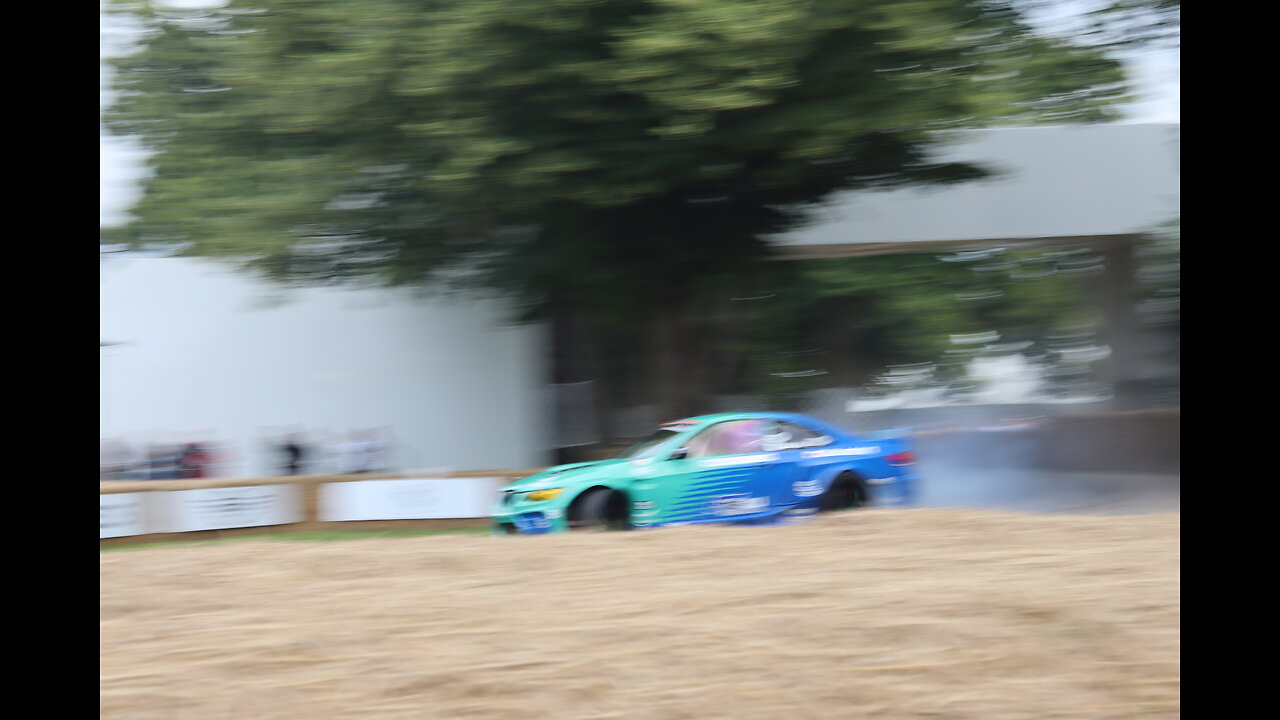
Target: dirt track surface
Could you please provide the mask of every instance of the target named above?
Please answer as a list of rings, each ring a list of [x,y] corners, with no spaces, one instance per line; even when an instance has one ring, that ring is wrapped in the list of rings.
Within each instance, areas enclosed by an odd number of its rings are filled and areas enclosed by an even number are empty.
[[[682,527],[643,532],[526,537],[442,536],[315,543],[258,541],[106,552],[101,555],[101,718],[158,719],[517,718],[737,719],[880,718],[972,719],[1177,717],[1179,713],[1179,516],[1175,513],[1121,516],[1033,515],[974,510],[888,509],[843,513],[788,527]]]

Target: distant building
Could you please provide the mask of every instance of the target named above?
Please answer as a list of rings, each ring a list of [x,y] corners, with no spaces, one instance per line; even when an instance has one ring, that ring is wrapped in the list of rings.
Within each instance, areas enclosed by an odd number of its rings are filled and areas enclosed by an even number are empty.
[[[281,290],[209,261],[181,257],[122,257],[104,259],[101,274],[100,337],[121,344],[101,347],[100,436],[124,439],[139,452],[142,445],[202,441],[224,446],[230,453],[222,476],[240,477],[276,474],[282,462],[268,442],[293,431],[334,444],[370,430],[390,439],[394,469],[527,467],[545,461],[541,396],[546,374],[542,328],[512,325],[500,304],[485,300],[424,300],[402,290],[314,288]],[[339,461],[319,449],[311,466],[316,472],[336,469]]]
[[[812,225],[776,238],[791,258],[830,258],[917,250],[923,252],[992,249],[1091,249],[1103,258],[1098,300],[1104,319],[1098,339],[1109,349],[1102,379],[1118,389],[1137,387],[1171,371],[1166,364],[1150,356],[1137,321],[1132,294],[1138,262],[1135,252],[1139,236],[1177,223],[1180,211],[1180,124],[1172,123],[1043,126],[962,131],[938,155],[938,161],[971,162],[993,171],[991,178],[958,185],[836,195],[815,215]]]
[[[969,162],[988,168],[995,174],[988,179],[945,187],[916,187],[887,191],[834,195],[812,225],[775,239],[796,257],[834,257],[902,249],[906,243],[918,248],[1008,245],[1019,243],[1074,243],[1084,240],[1104,240],[1146,232],[1177,219],[1180,209],[1180,124],[1099,124],[961,131],[938,155],[940,161]]]

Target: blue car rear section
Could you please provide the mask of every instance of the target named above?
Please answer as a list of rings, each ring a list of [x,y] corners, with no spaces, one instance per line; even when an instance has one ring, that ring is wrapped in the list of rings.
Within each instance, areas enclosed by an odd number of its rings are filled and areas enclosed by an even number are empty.
[[[906,506],[915,504],[917,486],[919,481],[916,468],[914,445],[911,430],[901,429],[867,434],[859,437],[865,442],[873,443],[882,449],[880,454],[868,460],[864,468],[855,468],[865,479],[871,506]]]

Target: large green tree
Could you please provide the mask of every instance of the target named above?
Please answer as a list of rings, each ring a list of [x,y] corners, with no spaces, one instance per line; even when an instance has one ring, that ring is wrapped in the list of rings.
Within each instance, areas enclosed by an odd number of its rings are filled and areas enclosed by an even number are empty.
[[[112,238],[134,244],[178,244],[190,253],[240,259],[279,278],[318,281],[361,279],[410,284],[473,283],[509,294],[533,317],[570,318],[575,328],[627,327],[653,360],[640,371],[657,402],[670,414],[689,411],[716,335],[701,309],[768,276],[769,237],[803,223],[806,209],[835,191],[909,183],[955,182],[981,176],[981,168],[932,163],[929,150],[950,130],[994,123],[1107,121],[1125,91],[1120,65],[1094,50],[1035,33],[1008,3],[980,0],[550,0],[522,3],[478,0],[234,0],[217,9],[181,10],[156,1],[120,6],[147,28],[139,52],[114,60],[120,101],[105,115],[111,131],[140,138],[152,151],[152,174],[131,224]]]

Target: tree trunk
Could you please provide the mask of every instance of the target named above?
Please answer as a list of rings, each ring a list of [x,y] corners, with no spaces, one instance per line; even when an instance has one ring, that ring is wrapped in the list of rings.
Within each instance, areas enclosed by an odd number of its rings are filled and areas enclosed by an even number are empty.
[[[574,417],[557,416],[552,419],[558,429],[570,424],[594,426],[595,436],[601,439],[608,438],[607,409],[604,405],[604,382],[598,350],[598,344],[591,324],[583,312],[574,311],[557,314],[552,320],[553,356],[551,381],[555,384],[591,383],[592,404],[588,407],[576,407],[570,410],[562,409],[561,412],[574,412]],[[575,462],[588,459],[592,451],[590,445],[553,448],[557,462]]]
[[[1099,283],[1102,312],[1101,341],[1110,348],[1111,355],[1104,364],[1105,381],[1112,385],[1118,409],[1132,409],[1131,405],[1138,401],[1133,396],[1134,387],[1143,376],[1144,360],[1144,349],[1136,313],[1136,259],[1134,238],[1127,237],[1114,240],[1100,248],[1104,258],[1103,275]]]
[[[649,320],[648,347],[642,350],[649,355],[650,363],[649,384],[652,390],[652,402],[657,406],[659,415],[664,421],[675,420],[689,415],[695,406],[689,381],[690,367],[693,357],[690,351],[687,316],[691,306],[683,295],[674,295],[662,300],[653,307]]]

